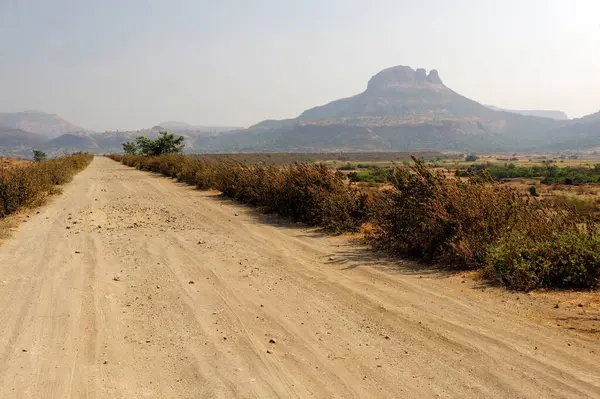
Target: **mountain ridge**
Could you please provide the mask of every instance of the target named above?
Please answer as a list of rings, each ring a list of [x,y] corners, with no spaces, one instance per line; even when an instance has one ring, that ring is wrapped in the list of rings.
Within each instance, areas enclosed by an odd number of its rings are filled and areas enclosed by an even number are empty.
[[[443,82],[437,70],[433,69],[429,73],[423,68],[414,69],[407,66],[397,66],[385,69],[371,77],[365,90],[358,94],[309,109],[292,119],[262,121],[246,129],[199,142],[210,152],[231,149],[249,151],[269,149],[297,151],[332,150],[392,149],[403,150],[417,148],[473,150],[478,149],[510,150],[523,145],[532,146],[548,131],[560,123],[551,119],[493,110],[450,89]],[[312,143],[302,139],[302,135],[312,138]]]
[[[4,126],[0,126],[0,149],[5,147],[8,151],[4,152],[6,153],[17,152],[43,146],[47,139],[45,136],[35,133],[28,132],[20,129]]]
[[[533,116],[540,117],[549,118],[557,120],[568,120],[570,119],[566,113],[562,111],[558,110],[517,110],[505,109],[497,107],[490,105],[485,106],[496,111],[501,111],[519,114],[529,116]]]
[[[40,134],[50,138],[54,138],[66,133],[84,132],[86,130],[67,121],[57,115],[34,110],[11,113],[0,113],[0,125],[10,128],[19,129],[31,133]]]
[[[123,143],[141,135],[155,137],[160,130],[169,130],[185,137],[186,151],[193,152],[290,152],[409,150],[506,151],[558,150],[600,144],[600,112],[579,119],[561,120],[517,113],[484,105],[460,94],[445,85],[437,70],[414,69],[407,66],[395,66],[381,71],[369,79],[363,92],[305,110],[295,118],[279,120],[264,120],[245,129],[221,127],[223,131],[216,131],[219,127],[195,126],[183,122],[167,121],[152,128],[135,131],[94,133],[87,131],[69,131],[42,143],[50,151],[59,151],[62,147],[97,152],[120,152]],[[7,142],[14,142],[16,135],[26,133],[7,132]],[[62,118],[44,113],[61,126]],[[34,144],[39,144],[39,136],[28,136]],[[25,136],[18,143],[22,149]]]

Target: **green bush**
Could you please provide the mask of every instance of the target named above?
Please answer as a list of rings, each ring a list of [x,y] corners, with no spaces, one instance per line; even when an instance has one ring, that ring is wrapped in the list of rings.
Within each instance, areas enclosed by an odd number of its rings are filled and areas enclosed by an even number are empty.
[[[47,159],[47,155],[45,152],[38,150],[33,150],[33,155],[34,161],[39,162],[40,162]]]
[[[533,186],[533,185],[529,187],[529,191],[530,195],[534,197],[538,197],[539,195],[535,186]]]
[[[550,162],[544,162],[544,165],[538,166],[517,166],[513,163],[502,165],[497,165],[490,163],[476,164],[464,169],[457,169],[455,173],[457,177],[467,177],[485,170],[491,177],[497,180],[513,178],[541,178],[541,183],[545,185],[559,184],[572,185],[577,185],[595,183],[600,182],[600,165],[597,165],[593,168],[582,166],[561,168]]]
[[[352,182],[358,182],[381,183],[386,183],[391,182],[394,174],[394,169],[386,169],[377,167],[373,167],[363,171],[351,172],[347,175],[348,179]]]
[[[355,170],[358,167],[350,163],[346,163],[348,164],[339,167],[338,170],[347,171]]]
[[[182,152],[184,148],[184,137],[180,136],[176,138],[173,133],[169,133],[165,131],[161,131],[157,139],[153,140],[143,136],[137,137],[135,142],[127,142],[122,145],[124,152],[129,155],[134,155],[139,154],[147,156],[157,156],[167,154],[177,154]]]
[[[496,280],[513,289],[520,290],[530,290],[538,288],[556,287],[563,288],[596,288],[600,275],[600,238],[596,232],[574,232],[558,233],[539,239],[534,239],[521,235],[509,235],[491,244],[488,250],[485,272],[486,276]]]

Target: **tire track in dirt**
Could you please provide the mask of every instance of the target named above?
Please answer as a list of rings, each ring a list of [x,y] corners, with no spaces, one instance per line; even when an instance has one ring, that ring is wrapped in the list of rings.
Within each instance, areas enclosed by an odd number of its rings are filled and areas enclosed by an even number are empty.
[[[97,158],[58,197],[26,222],[0,248],[0,318],[0,398],[72,398],[318,397],[600,397],[600,366],[597,362],[599,340],[528,317],[534,299],[478,287],[476,283],[406,262],[390,262],[366,251],[346,237],[325,237],[319,231],[285,223],[222,199],[215,193],[198,191],[167,179],[131,169],[104,158]]]

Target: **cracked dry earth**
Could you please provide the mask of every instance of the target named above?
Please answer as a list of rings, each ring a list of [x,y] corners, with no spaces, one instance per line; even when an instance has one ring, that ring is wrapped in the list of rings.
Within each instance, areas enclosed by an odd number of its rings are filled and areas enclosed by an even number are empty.
[[[465,398],[600,397],[599,339],[557,326],[553,319],[528,317],[526,300],[479,286],[477,282],[443,274],[401,262],[391,262],[374,257],[345,237],[325,237],[316,230],[286,224],[220,198],[216,193],[198,191],[167,179],[132,169],[98,156],[60,195],[29,218],[0,246],[0,398],[194,398],[271,397],[294,398],[461,397]]]

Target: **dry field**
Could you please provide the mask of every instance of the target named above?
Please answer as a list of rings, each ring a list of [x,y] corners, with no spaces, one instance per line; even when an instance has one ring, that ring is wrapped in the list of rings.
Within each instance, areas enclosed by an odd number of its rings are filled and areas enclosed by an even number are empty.
[[[441,153],[429,151],[417,151],[415,152],[361,152],[315,153],[243,153],[221,154],[206,154],[198,155],[198,157],[209,160],[228,160],[252,164],[264,163],[275,165],[288,165],[296,162],[319,163],[324,163],[336,167],[342,166],[348,163],[362,163],[392,165],[392,163],[399,163],[410,160],[412,155],[428,159],[432,159],[443,156]]]
[[[578,157],[558,156],[554,154],[541,155],[537,154],[517,154],[513,156],[488,154],[480,156],[476,162],[468,162],[455,154],[422,154],[423,158],[428,166],[433,170],[443,173],[448,177],[453,177],[457,169],[464,169],[476,163],[498,165],[513,164],[518,167],[544,166],[548,161],[560,168],[576,167],[593,168],[596,164],[600,164],[600,156],[587,155]],[[548,200],[556,202],[565,203],[583,213],[596,217],[600,217],[600,184],[586,184],[576,185],[554,184],[549,185],[541,184],[541,178],[514,178],[510,179],[503,179],[502,183],[514,188],[525,195],[529,195],[531,185],[535,186],[540,200]],[[361,162],[367,166],[371,166],[383,168],[392,168],[396,166],[405,166],[408,162],[404,158],[394,156],[390,153],[384,153],[388,158],[379,158],[369,163]],[[341,165],[333,160],[329,160],[325,162],[333,168],[343,168],[342,172],[346,175],[363,170],[359,161],[348,162]],[[356,182],[355,185],[364,189],[371,191],[389,187],[389,183]],[[354,168],[343,167],[348,165],[356,167]]]
[[[4,157],[0,157],[0,169],[26,165],[31,163],[31,161],[29,161],[21,159]]]

